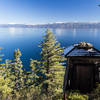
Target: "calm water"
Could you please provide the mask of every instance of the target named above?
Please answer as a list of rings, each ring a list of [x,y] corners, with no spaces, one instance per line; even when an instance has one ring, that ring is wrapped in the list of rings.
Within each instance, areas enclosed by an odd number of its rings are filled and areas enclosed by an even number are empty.
[[[42,40],[42,36],[46,34],[45,33],[46,29],[41,28],[41,29],[24,28],[23,28],[0,28],[0,47],[2,47],[2,49],[1,53],[5,55],[3,58],[3,60],[8,59],[13,59],[13,53],[15,49],[19,48],[22,53],[22,57],[21,58],[23,62],[25,68],[28,69],[30,58],[37,59],[41,58],[40,57],[40,53],[41,49],[38,46],[38,45]],[[75,43],[77,43],[81,41],[86,41],[91,43],[98,49],[100,49],[100,30],[96,29],[69,29],[71,30],[65,29],[51,29],[51,31],[55,34],[57,39],[61,44],[61,46],[62,46],[66,47],[71,45]]]

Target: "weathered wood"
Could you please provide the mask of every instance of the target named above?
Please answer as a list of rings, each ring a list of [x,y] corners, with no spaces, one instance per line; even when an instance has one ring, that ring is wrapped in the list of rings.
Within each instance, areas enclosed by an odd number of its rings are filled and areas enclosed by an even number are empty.
[[[66,57],[68,61],[67,64],[68,70],[68,74],[65,75],[68,75],[67,80],[65,77],[64,82],[65,84],[67,81],[67,85],[64,86],[64,90],[65,88],[64,92],[70,89],[76,89],[84,92],[88,92],[92,90],[96,85],[96,82],[100,82],[100,51],[91,46],[91,47],[88,48],[89,44],[88,46],[87,43],[81,43],[82,45],[83,46],[78,45],[73,47],[68,53],[68,50],[66,55],[65,53],[65,57]],[[77,47],[79,46],[79,48]]]
[[[90,65],[86,65],[82,64],[84,65],[77,65],[76,68],[76,76],[75,74],[76,78],[76,81],[75,79],[76,83],[76,86],[79,90],[84,91],[84,90],[87,91],[91,89],[92,87],[93,89],[93,80],[94,82],[93,75],[94,75],[93,68],[95,66],[88,64]]]
[[[66,86],[70,89],[78,89],[82,91],[83,90],[88,91],[93,89],[97,81],[98,82],[99,82],[100,72],[98,71],[98,67],[97,65],[100,61],[100,59],[96,58],[96,59],[91,58],[87,58],[85,59],[81,57],[75,57],[77,58],[71,57],[68,62],[68,66],[67,69],[69,66],[69,73],[67,77],[68,80],[65,82],[68,82]],[[97,62],[97,64],[94,63]],[[70,85],[69,83],[70,81]]]

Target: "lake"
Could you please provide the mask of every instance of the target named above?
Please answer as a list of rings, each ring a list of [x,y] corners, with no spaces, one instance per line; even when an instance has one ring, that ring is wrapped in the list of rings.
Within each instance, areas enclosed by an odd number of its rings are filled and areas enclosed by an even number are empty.
[[[3,61],[6,59],[8,59],[12,60],[13,58],[13,53],[15,49],[19,48],[22,54],[21,61],[22,59],[24,67],[28,70],[29,63],[31,58],[34,59],[38,59],[39,61],[40,57],[40,54],[41,50],[38,46],[41,41],[43,40],[42,38],[45,34],[46,29],[44,28],[39,28],[41,29],[35,28],[0,28],[0,47],[2,48],[1,53],[5,55],[6,56],[2,57]],[[57,39],[61,44],[61,46],[66,47],[67,47],[75,43],[80,43],[78,42],[84,41],[89,42],[93,44],[95,48],[100,49],[100,29],[51,29],[51,31],[55,34]]]

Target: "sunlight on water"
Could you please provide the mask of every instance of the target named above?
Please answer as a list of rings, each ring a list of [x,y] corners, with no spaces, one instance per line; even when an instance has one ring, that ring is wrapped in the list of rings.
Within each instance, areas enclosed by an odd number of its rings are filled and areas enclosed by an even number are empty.
[[[61,36],[64,32],[66,30],[62,29],[56,29],[56,35],[57,35]]]
[[[65,31],[67,35],[67,32],[68,34],[67,29],[57,29],[59,28],[55,29],[55,32],[53,32],[57,35],[55,36],[60,36],[64,34],[65,34]]]
[[[21,28],[14,28],[12,27],[7,29],[9,29],[9,34],[12,36],[20,35],[24,34],[23,31],[23,29]]]
[[[73,29],[73,37],[76,37],[77,30],[75,29]]]
[[[94,37],[96,38],[98,35],[98,29],[94,29]]]

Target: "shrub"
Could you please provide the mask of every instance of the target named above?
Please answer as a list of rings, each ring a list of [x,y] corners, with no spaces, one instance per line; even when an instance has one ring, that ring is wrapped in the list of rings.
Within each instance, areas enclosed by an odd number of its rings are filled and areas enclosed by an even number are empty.
[[[70,92],[67,99],[70,100],[88,100],[88,96],[86,95],[81,94],[77,92]]]

